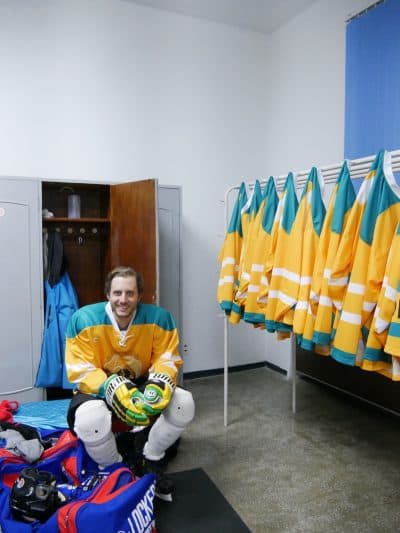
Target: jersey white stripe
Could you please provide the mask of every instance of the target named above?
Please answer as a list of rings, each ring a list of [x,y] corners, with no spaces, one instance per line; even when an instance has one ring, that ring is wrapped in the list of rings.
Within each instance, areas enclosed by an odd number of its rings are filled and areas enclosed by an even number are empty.
[[[299,275],[284,268],[276,267],[272,269],[272,276],[279,276],[289,280],[293,282],[300,283],[300,275]]]
[[[251,269],[254,272],[263,272],[264,270],[264,265],[262,264],[254,264],[256,263],[252,264]]]
[[[221,265],[223,267],[230,264],[235,264],[235,258],[233,257],[228,257],[224,258]]]
[[[360,326],[361,324],[361,316],[360,314],[352,313],[346,311],[342,311],[340,319],[341,321]]]
[[[384,294],[386,298],[394,302],[396,301],[397,291],[392,287],[388,285],[385,290],[385,292]]]
[[[389,327],[389,322],[388,322],[384,320],[380,317],[378,316],[375,321],[375,331],[379,334],[381,333]]]
[[[332,305],[332,299],[327,296],[323,295],[321,295],[319,299],[319,305],[325,306],[327,307],[331,307]]]
[[[374,309],[376,305],[376,303],[372,302],[363,302],[363,308],[362,306],[363,311],[372,312]]]
[[[365,293],[365,285],[357,283],[351,282],[350,282],[348,286],[348,291],[346,292],[359,295],[364,295]]]
[[[258,293],[259,291],[259,285],[253,284],[249,284],[248,288],[248,292],[251,293]]]
[[[337,278],[330,278],[328,282],[328,285],[335,286],[346,286],[348,281],[348,277],[346,275],[345,277]]]

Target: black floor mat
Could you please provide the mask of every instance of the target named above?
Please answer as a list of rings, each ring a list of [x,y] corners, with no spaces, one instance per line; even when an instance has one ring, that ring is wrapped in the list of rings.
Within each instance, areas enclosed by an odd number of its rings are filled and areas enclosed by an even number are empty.
[[[170,474],[175,486],[173,502],[165,502],[155,497],[154,501],[157,533],[247,533],[251,532],[202,468]]]

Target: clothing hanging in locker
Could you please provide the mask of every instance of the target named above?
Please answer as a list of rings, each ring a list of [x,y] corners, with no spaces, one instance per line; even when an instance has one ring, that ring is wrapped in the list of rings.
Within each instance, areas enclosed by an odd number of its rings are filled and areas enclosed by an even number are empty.
[[[46,252],[47,259],[44,263],[45,267],[45,280],[44,284],[45,296],[45,318],[42,345],[41,357],[35,383],[35,387],[60,387],[66,389],[73,389],[66,376],[65,363],[64,359],[66,330],[70,317],[78,308],[78,301],[76,293],[66,269],[67,267],[61,234],[55,230],[45,234]]]

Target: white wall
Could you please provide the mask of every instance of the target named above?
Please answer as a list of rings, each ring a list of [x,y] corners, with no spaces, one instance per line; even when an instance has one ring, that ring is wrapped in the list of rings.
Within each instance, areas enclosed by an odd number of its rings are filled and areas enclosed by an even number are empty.
[[[121,181],[152,177],[158,178],[161,184],[181,185],[183,193],[183,309],[182,338],[192,348],[185,361],[185,372],[219,368],[223,365],[223,326],[216,300],[216,291],[219,268],[216,258],[223,239],[224,226],[222,201],[226,187],[241,181],[306,168],[313,164],[336,162],[343,156],[344,56],[345,17],[371,2],[356,0],[320,1],[268,39],[262,35],[114,0],[1,0],[0,65],[2,76],[0,87],[0,175],[77,178],[111,181]],[[272,336],[241,325],[230,332],[230,364],[245,364],[264,360],[266,348],[269,360],[286,369],[288,362],[288,343],[277,343]]]

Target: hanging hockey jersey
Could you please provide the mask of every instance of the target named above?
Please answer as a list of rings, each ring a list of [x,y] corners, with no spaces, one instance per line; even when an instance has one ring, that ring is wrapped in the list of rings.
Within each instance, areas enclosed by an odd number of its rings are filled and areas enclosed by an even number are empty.
[[[335,310],[341,310],[343,301],[347,288],[349,277],[353,264],[357,244],[359,237],[362,218],[369,195],[371,189],[373,185],[378,166],[382,164],[383,152],[379,152],[376,157],[362,183],[348,217],[341,236],[335,259],[330,270],[328,282],[328,295],[331,300]]]
[[[242,211],[248,200],[245,182],[243,182],[240,187],[233,209],[230,221],[223,245],[221,248],[218,260],[221,264],[220,275],[218,284],[217,301],[226,314],[229,314],[231,311],[235,288],[238,277],[240,259],[243,239],[242,216]]]
[[[392,326],[392,334],[388,335],[391,323],[395,324],[398,317],[398,310],[396,313],[397,296],[400,280],[400,223],[393,238],[382,286],[372,322],[368,335],[366,347],[362,364],[362,369],[376,371],[392,379],[399,379],[396,372],[393,374],[392,358],[390,354],[396,355],[394,348],[396,344],[396,336],[393,334],[396,330],[396,325]]]
[[[290,245],[290,237],[299,204],[296,193],[293,173],[291,171],[287,176],[282,194],[277,209],[272,234],[272,244],[270,257],[267,260],[267,264],[272,264],[271,276],[269,284],[268,297],[265,312],[265,321],[266,329],[271,332],[280,331],[291,331],[291,325],[277,323],[276,318],[276,310],[279,300],[284,297],[283,289],[284,277],[286,271],[285,262],[288,249]],[[263,293],[260,293],[260,298],[263,298]]]
[[[257,216],[262,200],[262,193],[259,180],[256,179],[252,194],[241,215],[245,218],[245,222],[242,222],[243,230],[243,241],[240,260],[238,279],[234,293],[234,297],[231,312],[229,316],[229,321],[233,324],[239,323],[242,317],[247,294],[247,288],[249,283],[250,275],[252,249],[253,241],[253,236],[256,231]]]
[[[385,290],[385,298],[380,300],[381,307],[376,322],[376,330],[382,334],[387,332],[385,346],[385,352],[391,356],[391,362],[388,362],[385,366],[380,368],[380,372],[395,381],[400,381],[400,273],[399,269],[400,251],[400,229],[396,233],[393,254],[393,260],[388,279],[387,290]],[[396,291],[393,290],[393,285],[396,281],[397,279]],[[389,326],[387,331],[388,321]]]
[[[278,202],[278,197],[274,178],[270,177],[265,186],[263,195],[263,199],[257,214],[252,235],[253,243],[251,248],[252,254],[251,254],[250,277],[247,289],[247,293],[244,312],[244,320],[251,323],[264,325],[264,305],[258,301],[261,284],[268,289],[268,276],[266,269],[267,257],[271,252],[273,223],[277,208]]]
[[[383,152],[379,158],[379,162],[361,221],[360,231],[349,281],[343,304],[331,354],[334,359],[349,365],[361,364],[368,331],[361,331],[366,327],[373,314],[382,284],[390,247],[394,232],[400,219],[400,190],[396,183],[391,170],[391,157],[389,152]]]
[[[291,236],[291,241],[293,245],[290,254],[294,257],[300,258],[300,270],[297,285],[297,289],[291,284],[288,285],[294,290],[289,295],[296,300],[293,317],[293,331],[300,338],[303,333],[307,312],[312,278],[317,251],[326,211],[322,196],[324,184],[323,177],[316,167],[313,167],[310,172],[301,197],[298,211]]]
[[[274,321],[289,327],[294,326],[294,318],[295,308],[298,313],[296,325],[297,329],[296,333],[301,333],[308,302],[308,297],[317,244],[325,214],[325,208],[322,201],[321,191],[322,179],[315,167],[313,167],[305,183],[298,208],[282,258],[280,269],[274,264],[272,277],[276,276],[280,278],[280,290],[275,304]],[[308,249],[303,255],[303,247]]]
[[[311,284],[309,308],[301,341],[301,345],[304,349],[313,350],[325,355],[329,354],[330,350],[321,347],[330,347],[333,313],[332,302],[328,295],[328,282],[331,267],[336,256],[339,243],[348,215],[355,199],[355,193],[353,184],[351,180],[347,162],[345,161],[338,176],[335,186],[332,192],[321,235]]]

